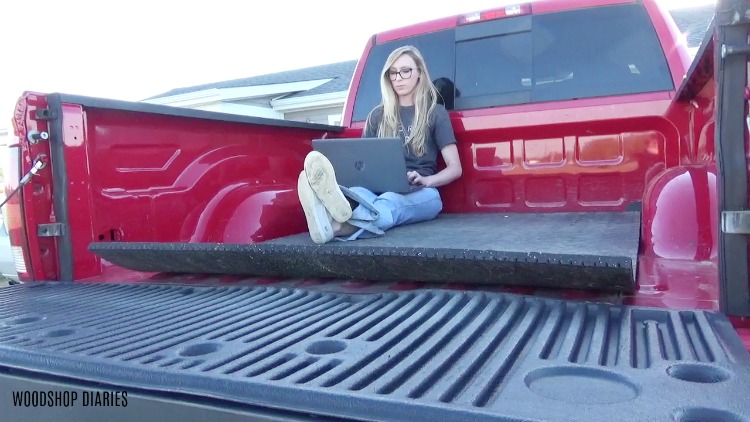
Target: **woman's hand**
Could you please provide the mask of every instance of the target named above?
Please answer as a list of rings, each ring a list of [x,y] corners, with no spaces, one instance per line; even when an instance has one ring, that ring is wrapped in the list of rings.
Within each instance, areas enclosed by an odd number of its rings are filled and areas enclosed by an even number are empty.
[[[410,184],[422,186],[427,187],[433,187],[432,181],[430,176],[423,176],[416,171],[410,171],[406,173]]]
[[[454,143],[445,147],[441,151],[447,167],[436,174],[429,176],[423,176],[415,171],[411,171],[407,172],[408,181],[413,185],[420,185],[426,187],[431,187],[436,188],[450,183],[459,178],[462,174],[462,167],[459,159],[457,147]]]

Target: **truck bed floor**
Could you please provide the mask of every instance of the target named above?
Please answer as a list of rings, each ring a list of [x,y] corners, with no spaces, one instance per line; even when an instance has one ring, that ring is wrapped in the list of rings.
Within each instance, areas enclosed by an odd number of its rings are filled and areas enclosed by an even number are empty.
[[[267,287],[211,287],[134,284],[43,284],[14,286],[0,290],[0,366],[147,391],[208,397],[233,403],[355,419],[427,421],[558,420],[573,421],[750,420],[750,358],[728,320],[717,312],[679,311],[555,300],[496,293],[431,290],[359,295]]]
[[[315,245],[306,233],[255,244],[101,242],[91,244],[89,249],[106,260],[129,269],[150,272],[171,272],[290,277],[325,277],[383,281],[457,282],[618,291],[634,291],[640,232],[640,212],[592,212],[588,213],[445,214],[432,221],[393,228],[384,237],[346,242],[333,241],[325,245]]]

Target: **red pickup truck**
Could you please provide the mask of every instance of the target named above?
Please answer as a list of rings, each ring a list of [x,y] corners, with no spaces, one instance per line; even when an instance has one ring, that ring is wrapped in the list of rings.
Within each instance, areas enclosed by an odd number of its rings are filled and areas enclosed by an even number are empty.
[[[549,0],[450,17],[373,35],[357,64],[340,127],[258,118],[63,94],[24,93],[15,110],[14,180],[9,181],[8,224],[21,284],[0,291],[0,408],[13,419],[152,418],[168,414],[179,419],[485,421],[589,420],[750,421],[750,298],[748,276],[748,68],[750,8],[747,0],[718,0],[714,21],[693,62],[669,14],[654,0]],[[440,189],[445,211],[434,221],[395,228],[380,238],[315,245],[309,238],[296,193],[296,178],[315,138],[360,137],[366,115],[379,102],[378,75],[388,53],[404,43],[417,46],[424,55],[452,121],[464,170],[461,179]]]

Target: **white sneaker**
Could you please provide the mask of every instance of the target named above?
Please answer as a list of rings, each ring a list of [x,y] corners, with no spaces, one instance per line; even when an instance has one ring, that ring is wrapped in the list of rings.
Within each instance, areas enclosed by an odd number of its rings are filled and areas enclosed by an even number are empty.
[[[318,244],[323,244],[332,240],[334,236],[332,225],[332,218],[326,208],[312,189],[307,179],[305,171],[302,171],[298,178],[298,196],[306,217],[309,233],[313,241]]]
[[[338,222],[343,223],[349,220],[352,215],[352,208],[341,190],[335,176],[335,172],[333,166],[327,158],[322,154],[316,151],[312,151],[306,157],[304,163],[304,168],[310,186],[333,218]]]

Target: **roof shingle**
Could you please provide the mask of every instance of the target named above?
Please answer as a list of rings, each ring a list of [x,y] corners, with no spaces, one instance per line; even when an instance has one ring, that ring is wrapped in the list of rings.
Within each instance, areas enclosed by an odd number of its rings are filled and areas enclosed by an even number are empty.
[[[705,34],[713,18],[716,7],[712,4],[693,7],[671,10],[670,13],[681,33],[686,34],[688,46],[692,48],[699,46],[703,40]]]
[[[279,84],[314,80],[325,79],[333,79],[320,86],[302,93],[294,94],[299,96],[321,94],[333,92],[345,91],[348,87],[354,71],[357,60],[348,61],[329,64],[262,75],[246,78],[211,83],[188,87],[174,89],[147,99],[152,99],[177,95],[211,89],[231,88]]]

